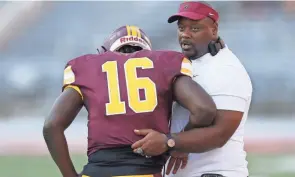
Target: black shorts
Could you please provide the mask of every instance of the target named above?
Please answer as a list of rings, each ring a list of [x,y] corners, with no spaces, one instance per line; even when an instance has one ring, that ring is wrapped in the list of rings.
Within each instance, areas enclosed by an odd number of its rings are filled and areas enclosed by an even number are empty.
[[[92,154],[88,158],[88,164],[84,166],[82,173],[83,177],[103,177],[128,176],[137,177],[133,175],[136,175],[139,177],[161,177],[161,171],[165,164],[167,158],[167,154],[159,156],[148,158],[142,156],[134,153],[133,152],[130,146],[124,147],[99,150]]]

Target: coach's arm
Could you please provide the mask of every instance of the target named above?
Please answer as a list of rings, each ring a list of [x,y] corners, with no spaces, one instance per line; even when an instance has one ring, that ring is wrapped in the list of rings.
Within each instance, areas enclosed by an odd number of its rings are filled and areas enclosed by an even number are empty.
[[[215,74],[206,79],[214,81],[210,83],[208,90],[217,107],[217,112],[216,117],[212,126],[203,128],[193,129],[192,130],[177,134],[174,135],[177,140],[176,149],[185,152],[189,152],[200,153],[224,146],[227,142],[232,136],[235,132],[239,126],[243,118],[244,112],[247,114],[252,94],[252,85],[250,79],[247,74],[240,68],[229,66],[221,66]],[[190,146],[186,146],[189,144]]]
[[[176,140],[176,144],[175,149],[183,152],[196,153],[200,153],[224,146],[236,130],[241,122],[243,116],[243,112],[237,111],[222,110],[218,110],[213,126],[207,127],[194,129],[177,134],[173,134],[173,136]]]
[[[176,146],[175,150],[170,153],[170,157],[167,164],[166,175],[170,175],[171,170],[173,174],[176,174],[179,168],[184,169],[188,162],[188,153],[200,153],[215,149],[224,146],[229,139],[233,134],[238,127],[242,119],[243,113],[244,112],[226,110],[222,110],[218,109],[216,117],[212,126],[208,127],[195,129],[177,134],[172,134],[176,140]],[[189,143],[192,146],[188,146]]]

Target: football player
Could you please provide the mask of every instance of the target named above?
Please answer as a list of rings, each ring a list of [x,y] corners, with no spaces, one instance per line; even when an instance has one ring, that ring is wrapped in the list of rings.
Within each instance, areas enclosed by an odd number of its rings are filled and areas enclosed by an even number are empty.
[[[178,144],[176,135],[173,140],[169,133],[169,123],[172,110],[172,102],[176,101],[191,112],[188,124],[192,127],[208,126],[213,122],[216,112],[215,104],[208,94],[196,83],[192,79],[192,69],[191,62],[180,53],[172,51],[152,51],[151,42],[142,30],[134,26],[123,26],[114,31],[111,36],[107,39],[98,54],[90,54],[78,57],[68,62],[64,70],[64,76],[63,91],[54,104],[44,124],[43,134],[51,155],[64,177],[74,177],[78,176],[70,157],[64,132],[74,119],[83,106],[88,110],[88,164],[84,168],[81,175],[85,177],[104,177],[123,176],[154,177],[161,176],[162,168],[166,163],[169,148],[175,148],[184,151],[191,148],[189,143]],[[151,154],[146,154],[139,148],[134,152],[130,145],[142,138],[134,133],[137,129],[153,130],[153,139],[149,142],[155,144],[154,149]]]

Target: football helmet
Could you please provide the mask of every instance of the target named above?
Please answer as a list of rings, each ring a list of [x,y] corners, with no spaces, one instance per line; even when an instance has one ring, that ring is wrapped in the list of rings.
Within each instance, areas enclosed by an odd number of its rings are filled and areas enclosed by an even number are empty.
[[[144,49],[149,50],[153,49],[152,48],[151,43],[149,39],[145,33],[139,27],[126,25],[121,27],[117,29],[104,41],[103,46],[101,46],[101,49],[98,49],[99,53],[104,53],[102,52],[110,51],[114,52],[115,51],[125,53],[130,53]]]

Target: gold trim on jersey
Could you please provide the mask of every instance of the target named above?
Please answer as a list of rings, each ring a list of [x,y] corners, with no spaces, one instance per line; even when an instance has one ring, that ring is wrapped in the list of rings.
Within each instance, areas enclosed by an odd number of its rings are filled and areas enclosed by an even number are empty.
[[[182,62],[187,63],[192,63],[189,59],[185,58],[184,57]]]
[[[67,66],[64,70],[64,78],[63,83],[64,85],[73,83],[74,81],[75,83],[75,75],[73,71],[72,72],[72,68],[71,66]]]
[[[181,66],[181,70],[180,71],[181,73],[189,76],[192,77],[192,65],[191,61],[186,58],[183,58]]]
[[[191,77],[192,77],[192,73],[191,70],[185,69],[187,68],[182,68],[180,72],[183,74],[187,75]]]
[[[72,88],[77,91],[80,95],[82,100],[83,100],[83,96],[81,91],[79,87],[77,86],[69,85],[65,87],[64,90],[70,88]]]

